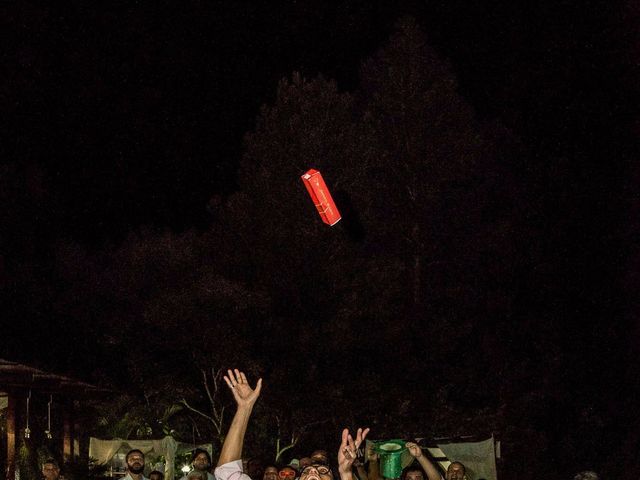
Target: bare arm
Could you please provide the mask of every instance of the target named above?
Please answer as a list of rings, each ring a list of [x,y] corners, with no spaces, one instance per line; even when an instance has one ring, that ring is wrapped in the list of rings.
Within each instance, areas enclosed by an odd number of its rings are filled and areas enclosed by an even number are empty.
[[[357,474],[357,478],[360,480],[368,480],[368,475],[362,463],[358,462],[356,465]],[[355,474],[354,477],[355,479]]]
[[[415,457],[427,475],[428,480],[441,480],[441,475],[435,466],[423,453],[421,448],[416,444],[412,442],[407,442],[406,446],[413,457]]]
[[[369,464],[369,468],[368,477],[371,480],[383,480],[380,474],[379,467],[378,456],[373,449],[373,444],[369,444],[366,453]]]
[[[247,381],[245,374],[237,369],[234,371],[228,370],[228,376],[223,377],[232,392],[237,405],[237,409],[224,442],[217,465],[220,466],[235,460],[241,459],[244,438],[253,407],[260,393],[262,385],[262,380],[258,379],[255,389],[251,388]]]

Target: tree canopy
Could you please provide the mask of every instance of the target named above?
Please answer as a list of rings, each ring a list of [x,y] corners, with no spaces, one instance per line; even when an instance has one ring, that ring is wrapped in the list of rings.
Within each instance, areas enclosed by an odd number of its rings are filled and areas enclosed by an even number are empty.
[[[123,393],[96,406],[104,433],[149,437],[170,432],[182,439],[219,440],[229,397],[208,390],[220,370],[240,365],[253,377],[263,376],[266,384],[246,449],[268,455],[276,452],[276,441],[296,443],[289,453],[333,446],[341,426],[368,424],[376,436],[443,436],[496,434],[510,452],[502,474],[530,478],[557,474],[545,456],[561,450],[569,466],[598,455],[598,439],[605,432],[606,394],[598,402],[586,382],[598,359],[591,340],[599,334],[614,340],[621,332],[605,328],[605,313],[584,330],[559,329],[565,304],[558,298],[572,272],[562,249],[570,224],[563,215],[542,217],[560,197],[572,172],[563,168],[562,151],[549,161],[554,167],[526,170],[540,158],[501,122],[480,118],[459,90],[454,69],[434,48],[412,18],[402,19],[387,44],[362,64],[359,84],[351,91],[341,91],[334,80],[295,72],[279,82],[274,100],[261,108],[253,130],[245,135],[236,191],[209,201],[210,224],[204,229],[179,232],[141,227],[120,242],[89,250],[74,240],[60,236],[50,243],[41,242],[38,228],[58,219],[40,171],[7,166],[0,171],[2,203],[18,206],[0,213],[2,225],[20,227],[3,238],[3,246],[33,252],[34,262],[19,263],[2,256],[3,329],[17,338],[50,339],[40,351],[40,361],[76,371]],[[344,217],[331,229],[320,222],[299,178],[310,167],[321,170]],[[43,329],[35,333],[19,321],[22,314],[42,321]],[[21,359],[21,345],[4,345],[2,354]],[[541,189],[539,182],[557,187],[557,191]],[[19,219],[27,216],[39,219],[32,225]],[[575,199],[559,208],[573,211]],[[208,424],[199,410],[217,420]]]

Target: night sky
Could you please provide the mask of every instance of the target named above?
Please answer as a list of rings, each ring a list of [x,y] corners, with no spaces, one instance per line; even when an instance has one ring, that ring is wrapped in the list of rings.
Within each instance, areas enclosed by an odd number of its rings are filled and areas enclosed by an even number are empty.
[[[276,386],[263,415],[285,406],[309,423],[323,404],[313,396],[331,397],[331,428],[350,422],[367,422],[385,434],[463,435],[493,433],[504,442],[503,476],[564,478],[588,467],[618,478],[637,478],[638,318],[638,74],[640,13],[632,1],[408,1],[404,2],[291,0],[274,2],[116,2],[102,8],[75,1],[54,7],[32,2],[9,2],[0,6],[2,49],[0,173],[0,356],[120,389],[154,391],[160,404],[172,395],[166,386],[185,373],[195,385],[199,366],[231,367],[233,361]],[[312,166],[321,169],[345,218],[335,228],[322,225],[298,177]],[[155,364],[167,377],[149,379]],[[180,395],[198,395],[186,387],[176,387]],[[297,385],[289,394],[281,385]]]

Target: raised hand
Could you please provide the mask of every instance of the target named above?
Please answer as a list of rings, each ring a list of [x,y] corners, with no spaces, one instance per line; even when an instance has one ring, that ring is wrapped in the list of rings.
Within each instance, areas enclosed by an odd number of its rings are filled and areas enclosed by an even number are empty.
[[[261,378],[257,382],[253,390],[247,381],[245,374],[237,369],[233,371],[228,369],[228,375],[224,376],[225,381],[229,387],[234,397],[237,404],[237,409],[225,438],[218,460],[218,468],[232,462],[242,459],[242,451],[244,439],[251,413],[254,405],[260,394],[262,383]]]
[[[351,478],[351,472],[352,466],[357,456],[357,451],[369,432],[369,428],[364,429],[358,428],[355,441],[347,429],[344,429],[342,433],[342,439],[338,454],[338,465],[340,476],[346,478]]]
[[[228,375],[223,376],[225,381],[229,387],[237,403],[238,407],[253,406],[260,394],[262,383],[262,379],[259,379],[256,384],[255,388],[252,389],[247,380],[245,374],[237,369],[228,370]]]
[[[406,446],[411,455],[416,459],[427,475],[427,480],[441,480],[441,476],[440,473],[433,463],[430,461],[428,455],[425,455],[420,446],[413,442],[407,442]]]
[[[409,452],[414,458],[418,458],[422,456],[422,449],[416,443],[410,442],[406,442],[406,446]]]

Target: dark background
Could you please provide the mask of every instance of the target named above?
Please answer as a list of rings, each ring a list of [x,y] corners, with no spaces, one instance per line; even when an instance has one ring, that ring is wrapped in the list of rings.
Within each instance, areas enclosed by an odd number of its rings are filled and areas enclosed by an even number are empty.
[[[291,430],[322,419],[328,423],[326,438],[312,428],[305,431],[305,448],[332,441],[339,426],[369,424],[379,436],[493,434],[503,441],[503,474],[563,478],[587,467],[631,479],[637,447],[637,200],[638,8],[630,2],[342,2],[334,6],[318,1],[248,2],[115,3],[103,8],[72,1],[56,8],[26,1],[0,6],[3,37],[1,98],[3,117],[0,175],[2,357],[51,369],[134,394],[144,390],[160,406],[190,395],[197,403],[198,367],[239,365],[266,380],[263,426],[277,418]],[[345,218],[332,229],[321,224],[297,177],[310,167],[321,168]]]

